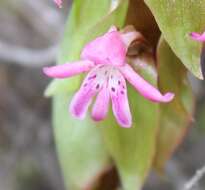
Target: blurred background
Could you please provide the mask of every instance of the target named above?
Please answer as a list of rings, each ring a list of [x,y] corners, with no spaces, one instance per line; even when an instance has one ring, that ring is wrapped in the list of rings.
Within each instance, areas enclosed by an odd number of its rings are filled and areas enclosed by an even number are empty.
[[[0,0],[0,190],[65,190],[57,159],[52,131],[51,120],[51,100],[43,97],[43,92],[49,81],[42,73],[41,68],[46,65],[50,65],[54,64],[59,42],[63,31],[66,18],[72,0],[66,2],[63,9],[59,10],[54,4],[52,0]],[[182,190],[184,183],[194,175],[197,169],[201,168],[205,163],[205,92],[204,87],[205,83],[190,76],[196,99],[196,109],[195,118],[182,145],[179,147],[171,161],[167,165],[165,172],[165,176],[160,176],[152,172],[143,190]],[[205,190],[205,176],[195,188],[195,190]]]

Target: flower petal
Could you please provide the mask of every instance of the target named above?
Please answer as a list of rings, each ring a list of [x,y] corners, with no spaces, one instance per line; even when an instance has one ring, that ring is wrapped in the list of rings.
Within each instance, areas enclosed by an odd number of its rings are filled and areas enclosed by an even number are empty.
[[[127,89],[125,80],[121,73],[117,70],[116,69],[110,74],[109,83],[109,89],[112,102],[112,107],[114,115],[120,125],[120,126],[128,128],[131,127],[132,123],[132,117],[129,106],[127,94]]]
[[[54,2],[59,6],[57,7],[62,8],[62,0],[54,0]]]
[[[111,32],[108,32],[104,35],[97,38],[86,45],[83,50],[81,56],[82,59],[87,59],[92,61],[98,64],[106,64],[119,65],[123,65],[126,55],[126,47],[123,41],[122,40],[120,32],[114,30],[114,28],[109,29],[114,31]]]
[[[109,106],[109,101],[110,97],[108,87],[107,89],[107,84],[105,84],[102,89],[97,96],[95,103],[93,106],[92,111],[92,116],[93,120],[98,121],[99,121],[103,120],[106,116],[108,112]]]
[[[205,42],[205,32],[201,34],[200,33],[192,32],[190,35],[192,38],[193,39],[197,41],[204,42]]]
[[[127,64],[126,65],[120,68],[121,73],[123,74],[126,79],[130,82],[141,95],[150,100],[154,102],[169,102],[174,98],[174,94],[169,92],[163,95],[160,92],[160,91],[146,81],[132,69],[132,67]]]
[[[65,63],[67,64],[60,65],[49,67],[45,67],[43,68],[43,72],[48,76],[54,78],[64,78],[69,77],[85,72],[89,71],[94,65],[94,63],[90,61],[86,60],[82,61],[80,61],[69,63]]]
[[[101,69],[97,67],[93,69],[92,69],[85,79],[84,80],[79,90],[74,96],[71,102],[70,107],[70,112],[76,117],[80,119],[83,119],[85,116],[92,99],[102,88],[105,81],[105,77],[101,74],[100,70]]]

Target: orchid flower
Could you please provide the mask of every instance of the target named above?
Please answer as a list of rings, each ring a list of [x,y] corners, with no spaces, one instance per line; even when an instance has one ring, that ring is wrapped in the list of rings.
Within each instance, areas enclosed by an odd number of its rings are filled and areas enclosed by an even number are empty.
[[[59,6],[57,7],[62,8],[62,0],[54,0],[54,2]]]
[[[202,34],[194,32],[193,31],[190,35],[192,38],[193,39],[200,42],[205,42],[205,32],[202,33]]]
[[[127,94],[126,80],[144,97],[154,102],[169,102],[173,99],[174,95],[173,93],[167,93],[163,95],[153,86],[147,82],[139,75],[135,71],[130,65],[126,63],[126,53],[131,42],[141,34],[136,32],[121,33],[117,31],[116,27],[112,27],[108,32],[92,41],[85,46],[81,53],[81,60],[79,61],[71,62],[61,65],[50,67],[45,67],[43,70],[46,75],[53,78],[62,78],[71,77],[78,74],[88,72],[87,76],[84,80],[80,88],[73,98],[70,105],[70,110],[71,114],[80,119],[84,118],[93,98],[96,96],[95,102],[92,108],[91,116],[94,121],[99,121],[104,120],[108,112],[110,99],[111,100],[113,113],[119,125],[123,127],[131,127],[132,123],[132,117],[129,105]]]

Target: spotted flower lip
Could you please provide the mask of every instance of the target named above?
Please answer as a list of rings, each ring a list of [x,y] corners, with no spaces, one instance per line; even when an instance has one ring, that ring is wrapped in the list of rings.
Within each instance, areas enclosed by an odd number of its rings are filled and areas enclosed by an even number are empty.
[[[61,7],[62,9],[62,0],[54,0],[54,1],[60,9]]]
[[[190,35],[194,41],[195,40],[201,42],[205,42],[205,30],[202,34],[195,32],[190,33]]]
[[[67,63],[66,64],[50,67],[43,68],[43,72],[48,76],[54,78],[62,78],[71,77],[83,73],[88,72],[81,86],[72,99],[69,109],[72,115],[80,119],[84,118],[88,109],[91,104],[94,97],[96,98],[91,111],[91,116],[94,121],[100,121],[106,118],[109,108],[110,101],[112,104],[113,113],[117,121],[120,126],[128,128],[132,126],[132,117],[129,105],[127,93],[126,80],[145,98],[154,102],[169,102],[174,98],[174,94],[169,92],[163,95],[160,91],[146,81],[139,75],[135,71],[130,65],[126,63],[126,54],[129,46],[132,41],[142,35],[137,32],[120,33],[116,27],[112,26],[108,32],[92,41],[85,46],[81,53],[81,60]]]

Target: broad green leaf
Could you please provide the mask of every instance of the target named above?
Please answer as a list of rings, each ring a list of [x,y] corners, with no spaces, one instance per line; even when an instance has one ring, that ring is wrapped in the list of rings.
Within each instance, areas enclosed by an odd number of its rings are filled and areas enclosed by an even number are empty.
[[[90,36],[89,40],[93,38],[94,38],[100,34],[102,34],[108,30],[110,26],[114,25],[120,28],[124,25],[125,20],[128,7],[128,0],[111,0],[111,2],[118,2],[118,3],[115,9],[114,9],[107,15],[99,22],[94,26],[92,28],[90,31],[88,31],[87,35]],[[98,32],[101,31],[100,33]]]
[[[81,0],[75,0],[71,11],[70,18],[66,27],[65,36],[62,43],[61,50],[59,56],[59,63],[64,63],[70,61],[78,60],[80,58],[79,56],[82,49],[83,45],[96,37],[102,34],[108,30],[110,26],[114,25],[119,27],[123,27],[122,26],[124,22],[128,6],[128,0],[93,0],[95,1],[88,0],[81,2]],[[46,90],[45,95],[47,96],[51,96],[55,94],[67,92],[72,92],[76,90],[79,86],[82,77],[77,76],[77,77],[66,79],[56,79],[50,84]],[[118,2],[113,10],[112,8],[113,2]],[[76,43],[71,43],[74,41]]]
[[[102,142],[101,135],[94,122],[91,121],[88,116],[85,120],[81,121],[73,118],[68,111],[68,103],[70,102],[74,92],[73,91],[78,88],[82,78],[77,76],[72,79],[60,80],[60,82],[56,80],[47,90],[47,95],[54,95],[53,108],[53,115],[54,133],[60,162],[67,188],[72,190],[91,189],[91,187],[99,175],[108,165],[108,155]],[[58,63],[61,64],[70,61],[79,59],[80,52],[84,44],[96,36],[104,32],[113,24],[120,26],[122,25],[126,14],[127,1],[119,1],[118,7],[111,12],[110,7],[110,0],[103,1],[101,0],[75,0],[73,3],[72,9],[68,20],[59,55]]]
[[[63,171],[64,179],[65,184],[68,189],[76,190],[80,190],[84,189],[89,186],[95,185],[95,180],[97,180],[97,176],[105,170],[108,166],[108,155],[102,142],[100,133],[93,122],[88,117],[82,121],[77,120],[71,116],[68,112],[68,102],[71,101],[71,96],[61,94],[54,97],[53,106],[53,118],[54,132],[59,159],[62,171]]]
[[[45,96],[48,97],[58,94],[67,93],[75,91],[79,86],[79,76],[73,76],[75,77],[64,79],[55,79],[51,82],[50,83],[47,87],[44,93]]]
[[[167,160],[168,160],[175,149],[180,143],[185,135],[188,127],[188,123],[191,121],[193,109],[194,102],[191,87],[187,79],[187,73],[186,69],[170,48],[163,38],[159,42],[157,53],[158,66],[159,84],[161,91],[165,92],[170,91],[175,93],[175,98],[171,103],[167,104],[160,104],[160,116],[159,123],[160,127],[159,129],[157,147],[154,165],[158,170],[162,170]]]
[[[154,15],[157,22],[162,32],[165,39],[168,43],[174,52],[179,58],[186,67],[197,77],[203,79],[200,67],[200,56],[201,48],[202,44],[191,39],[189,33],[194,31],[198,32],[202,32],[205,28],[205,0],[145,0],[145,1],[151,10]]]
[[[140,190],[152,164],[153,156],[154,158],[155,148],[156,136],[158,124],[158,105],[149,101],[145,99],[136,92],[132,87],[128,85],[129,103],[131,107],[133,118],[133,125],[130,129],[120,127],[116,122],[113,116],[111,110],[109,114],[109,118],[99,124],[103,133],[104,137],[104,141],[116,165],[120,175],[122,184],[124,190]],[[153,83],[154,81],[151,75],[147,74],[143,76]]]

